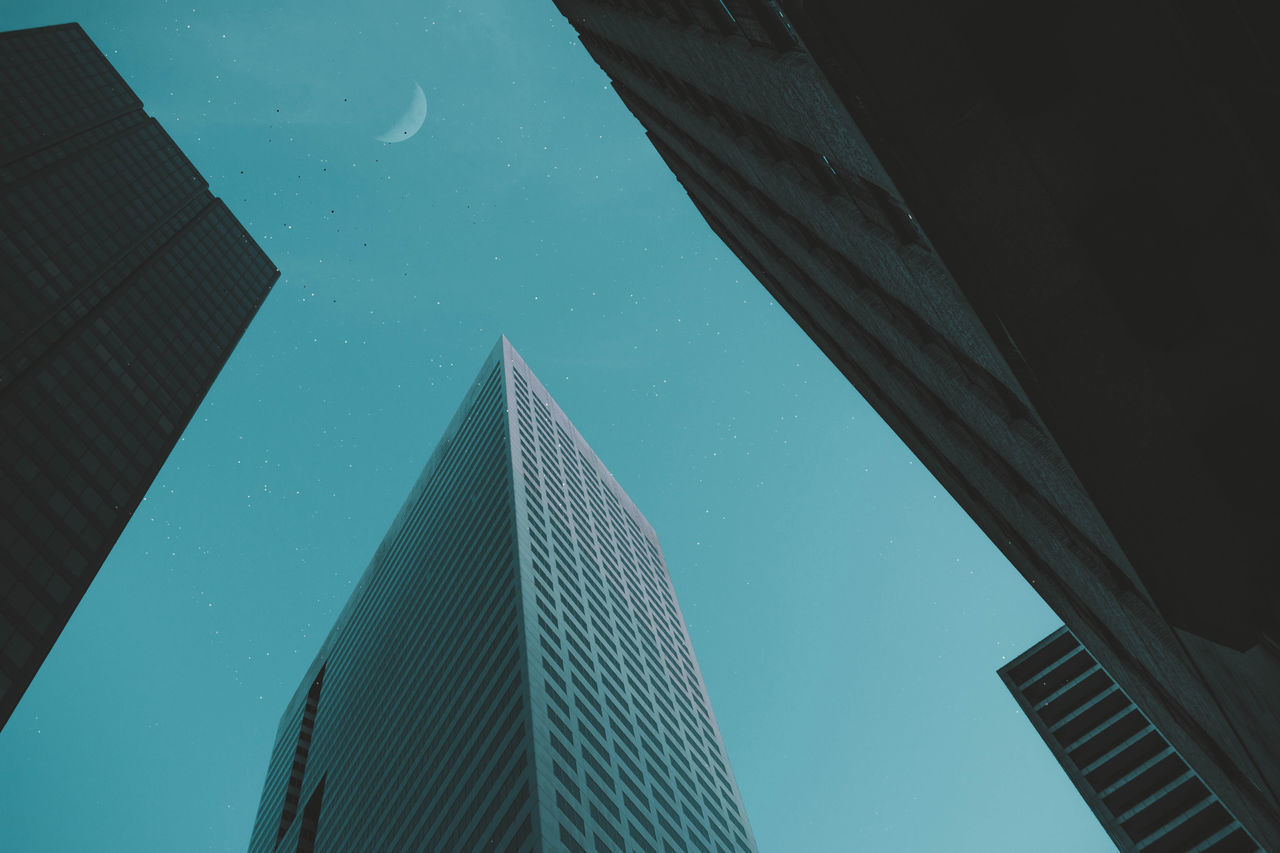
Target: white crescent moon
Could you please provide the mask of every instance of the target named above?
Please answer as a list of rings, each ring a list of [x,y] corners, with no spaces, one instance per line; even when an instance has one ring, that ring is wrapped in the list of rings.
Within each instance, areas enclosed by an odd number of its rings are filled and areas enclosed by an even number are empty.
[[[415,89],[411,104],[402,116],[390,127],[384,132],[376,137],[379,142],[394,143],[405,141],[415,135],[423,125],[427,114],[427,104],[425,94],[422,88],[415,82]]]

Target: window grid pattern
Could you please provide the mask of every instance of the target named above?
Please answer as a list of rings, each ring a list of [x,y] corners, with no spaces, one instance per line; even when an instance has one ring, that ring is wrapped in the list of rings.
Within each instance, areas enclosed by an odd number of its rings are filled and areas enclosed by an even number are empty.
[[[649,529],[571,425],[518,358],[511,368],[520,488],[526,510],[531,588],[525,590],[531,671],[542,687],[540,705],[546,716],[551,774],[542,791],[554,799],[561,843],[571,850],[708,851],[752,851],[755,847],[661,554]]]
[[[1258,845],[1065,626],[1004,666],[999,674],[1091,808],[1121,849],[1154,853],[1192,853],[1197,850],[1218,853],[1261,853]]]
[[[279,273],[142,105],[77,24],[0,34],[0,433],[0,494],[12,497],[0,505],[0,724],[6,721],[88,585]]]
[[[7,118],[0,125],[0,168],[15,156],[48,142],[96,125],[125,111],[142,108],[141,102],[77,24],[0,33],[0,114]]]
[[[281,720],[250,849],[254,853],[306,847],[313,831],[315,848],[540,851],[752,851],[756,849],[654,532],[503,338],[450,426],[311,668],[306,686],[323,670],[324,702],[310,703],[301,687]],[[280,820],[324,784],[324,811],[316,826],[295,816],[281,837]],[[312,733],[299,783],[297,743],[312,714]]]
[[[0,387],[0,426],[7,440],[0,444],[0,491],[14,496],[0,511],[0,551],[8,556],[6,571],[0,575],[0,689],[0,715],[7,717],[112,545],[261,302],[276,270],[256,248],[224,206],[215,201],[137,270],[16,379]]]
[[[206,190],[206,184],[157,123],[150,118],[0,189],[0,229],[0,275],[27,282],[27,287],[0,290],[0,352],[6,355],[26,336],[60,312],[67,311],[74,298],[103,294],[103,288],[93,288],[94,280],[103,275],[119,280],[123,275],[118,261],[138,243],[188,204],[196,194]],[[206,193],[205,205],[213,201]]]
[[[489,361],[411,493],[312,667],[324,667],[324,699],[318,709],[301,789],[303,797],[323,780],[325,805],[316,832],[315,849],[440,850],[493,850],[505,853],[535,850],[528,704],[523,659],[502,364]],[[250,847],[252,853],[270,853],[276,847],[276,824],[289,792],[292,744],[305,698],[300,690],[280,726]],[[286,848],[301,826],[284,834],[279,849]]]

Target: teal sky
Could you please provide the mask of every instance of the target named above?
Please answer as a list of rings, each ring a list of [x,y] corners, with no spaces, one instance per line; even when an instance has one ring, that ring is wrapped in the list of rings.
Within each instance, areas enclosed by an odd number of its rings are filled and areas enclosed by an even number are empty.
[[[153,0],[0,0],[0,30],[78,20],[283,273],[0,737],[0,851],[244,851],[280,713],[498,335],[505,332],[658,532],[756,837],[763,851],[1028,851],[1074,853],[1114,849],[995,675],[995,669],[1060,624],[1039,598],[708,228],[549,0],[473,0],[464,4],[311,2],[194,4]],[[409,104],[415,80],[428,95],[427,123],[415,137],[394,146],[374,141]]]

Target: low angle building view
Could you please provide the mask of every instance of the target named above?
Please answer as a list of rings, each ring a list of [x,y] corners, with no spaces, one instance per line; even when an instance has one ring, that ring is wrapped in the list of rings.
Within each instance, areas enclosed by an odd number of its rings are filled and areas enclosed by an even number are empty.
[[[0,495],[0,670],[0,727],[13,711],[185,427],[280,273],[102,54],[77,24],[0,33],[0,289]]]
[[[1264,389],[1274,371],[1264,304],[1280,237],[1276,66],[1263,46],[1277,32],[1271,13],[1193,3],[1147,13],[1034,8],[1014,3],[876,3],[731,1],[652,2],[556,1],[712,229],[833,362],[1258,838],[1280,846],[1280,611],[1269,484],[1280,470],[1274,439],[1280,408]]]
[[[655,533],[504,336],[488,359],[282,717],[254,829],[250,850],[541,850],[754,851],[756,847]]]
[[[332,853],[810,853],[1280,853],[1280,572],[1276,566],[1280,419],[1270,297],[1280,262],[1280,12],[1259,0],[1041,4],[999,0],[414,0],[193,4],[44,0],[0,8],[0,851]]]

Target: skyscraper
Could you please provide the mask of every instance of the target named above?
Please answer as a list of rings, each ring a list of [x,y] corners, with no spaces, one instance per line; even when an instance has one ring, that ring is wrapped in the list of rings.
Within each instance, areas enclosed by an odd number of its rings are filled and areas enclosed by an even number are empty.
[[[869,402],[1263,845],[1280,850],[1280,577],[1274,569],[1280,406],[1275,395],[1270,294],[1280,233],[1280,131],[1274,12],[1265,4],[1044,4],[997,2],[793,0],[555,0],[708,224]]]
[[[282,717],[251,841],[251,851],[406,850],[461,851],[755,851],[754,841],[654,531],[504,337],[484,365]]]
[[[280,273],[208,185],[77,24],[0,33],[0,724],[7,720],[186,425]]]
[[[1064,626],[998,670],[1001,678],[1121,852],[1160,851],[1164,853],[1259,853],[1258,845],[1144,715]]]

